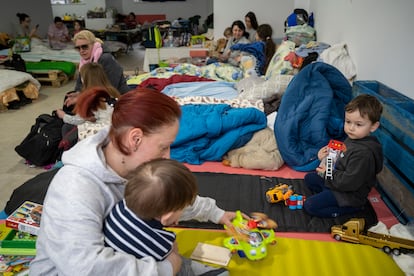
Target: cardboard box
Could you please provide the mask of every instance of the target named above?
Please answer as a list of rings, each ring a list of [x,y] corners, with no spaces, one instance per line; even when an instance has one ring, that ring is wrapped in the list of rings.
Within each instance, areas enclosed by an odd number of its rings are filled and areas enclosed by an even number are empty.
[[[26,232],[33,235],[37,235],[40,225],[40,219],[42,212],[42,205],[28,201],[26,201],[6,219],[6,226],[23,232]]]
[[[195,57],[207,57],[209,55],[209,51],[204,49],[195,50],[194,48],[194,50],[190,50],[190,57],[194,58]]]

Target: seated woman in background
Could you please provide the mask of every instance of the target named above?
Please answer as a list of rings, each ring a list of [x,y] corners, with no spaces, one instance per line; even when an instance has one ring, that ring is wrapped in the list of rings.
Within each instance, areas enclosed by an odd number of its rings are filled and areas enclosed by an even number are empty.
[[[31,20],[30,16],[24,13],[17,13],[16,15],[19,19],[19,23],[16,27],[15,33],[15,37],[23,37],[36,38],[40,38],[40,37],[37,32],[38,30],[39,25],[38,23],[35,27],[31,28]]]
[[[232,37],[228,40],[225,48],[222,55],[220,56],[219,61],[223,62],[227,62],[229,59],[233,57],[232,53],[230,48],[234,45],[239,44],[245,44],[250,42],[248,38],[250,34],[246,32],[246,30],[245,26],[243,22],[239,20],[237,20],[232,23],[231,27],[232,33]]]
[[[271,26],[268,24],[263,24],[258,27],[256,34],[256,41],[251,43],[245,44],[237,44],[232,46],[231,49],[233,58],[230,60],[229,58],[229,63],[238,66],[242,59],[246,55],[253,55],[256,59],[256,63],[255,70],[258,76],[263,75],[266,71],[271,59],[275,53],[276,47],[275,43],[273,41],[272,36],[273,32]]]
[[[207,65],[216,62],[229,62],[233,58],[239,54],[232,54],[230,48],[234,45],[239,43],[243,44],[251,42],[248,39],[249,34],[245,32],[245,26],[243,22],[239,20],[232,22],[231,27],[226,28],[223,34],[227,40],[227,41],[223,51],[221,47],[217,50],[222,53],[217,57],[210,57],[206,63]],[[229,29],[231,30],[231,34],[229,34]]]
[[[130,12],[127,17],[126,16],[125,22],[127,29],[135,29],[137,25],[136,16],[133,12]]]
[[[71,40],[71,38],[69,34],[69,32],[66,26],[63,22],[62,18],[58,16],[54,18],[54,23],[51,24],[48,29],[48,34],[49,44],[52,49],[56,49],[58,50],[66,48]]]
[[[73,40],[75,44],[75,49],[79,50],[80,58],[79,68],[81,69],[85,64],[93,62],[101,64],[108,79],[111,85],[117,89],[122,95],[132,89],[127,85],[122,66],[115,60],[113,55],[109,53],[104,53],[102,46],[103,42],[98,38],[89,30],[83,30],[76,34]],[[82,78],[78,76],[74,91],[66,95],[64,106],[64,111],[70,111],[73,107],[82,88]]]
[[[250,41],[254,42],[256,38],[256,34],[258,26],[258,24],[256,16],[254,12],[250,11],[245,15],[245,18],[246,32],[248,32]]]

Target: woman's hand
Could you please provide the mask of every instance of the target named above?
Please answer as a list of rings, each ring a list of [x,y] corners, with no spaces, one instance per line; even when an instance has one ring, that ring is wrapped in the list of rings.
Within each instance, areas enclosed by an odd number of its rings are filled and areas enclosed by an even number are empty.
[[[232,228],[233,227],[232,220],[236,217],[236,213],[234,212],[232,212],[226,211],[223,215],[219,221],[219,223],[220,223],[228,227],[228,228]],[[242,213],[242,217],[248,220],[249,219],[251,219],[246,214]]]
[[[38,30],[38,25],[36,25],[30,32],[30,37],[35,37],[36,36],[37,28]]]

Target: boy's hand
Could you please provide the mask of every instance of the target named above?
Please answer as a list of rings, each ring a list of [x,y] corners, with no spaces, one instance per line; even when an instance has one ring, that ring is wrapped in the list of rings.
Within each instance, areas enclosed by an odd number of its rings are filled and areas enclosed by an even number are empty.
[[[324,174],[326,170],[326,166],[325,164],[321,164],[320,166],[316,168],[316,172],[321,173],[319,174]]]
[[[324,158],[328,156],[329,150],[328,146],[324,146],[326,147],[321,148],[318,153],[318,158],[319,160],[323,160]]]

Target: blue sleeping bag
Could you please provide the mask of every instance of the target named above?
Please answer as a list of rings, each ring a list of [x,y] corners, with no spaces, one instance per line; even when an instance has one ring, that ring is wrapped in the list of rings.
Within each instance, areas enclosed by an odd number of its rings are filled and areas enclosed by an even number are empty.
[[[339,70],[328,64],[320,62],[315,62],[304,67],[292,80],[288,86],[282,98],[274,126],[274,130],[280,152],[286,164],[298,171],[311,171],[317,168],[320,162],[317,157],[318,150],[329,143],[329,139],[344,140],[346,136],[343,129],[344,121],[344,107],[352,98],[352,88],[348,81]]]
[[[201,164],[206,161],[222,161],[222,157],[230,150],[244,146],[252,137],[254,133],[266,127],[267,121],[265,114],[261,111],[255,108],[234,108],[226,104],[190,104],[181,106],[182,114],[180,121],[180,125],[178,134],[174,142],[171,146],[171,158],[182,162],[186,162],[190,164]]]

